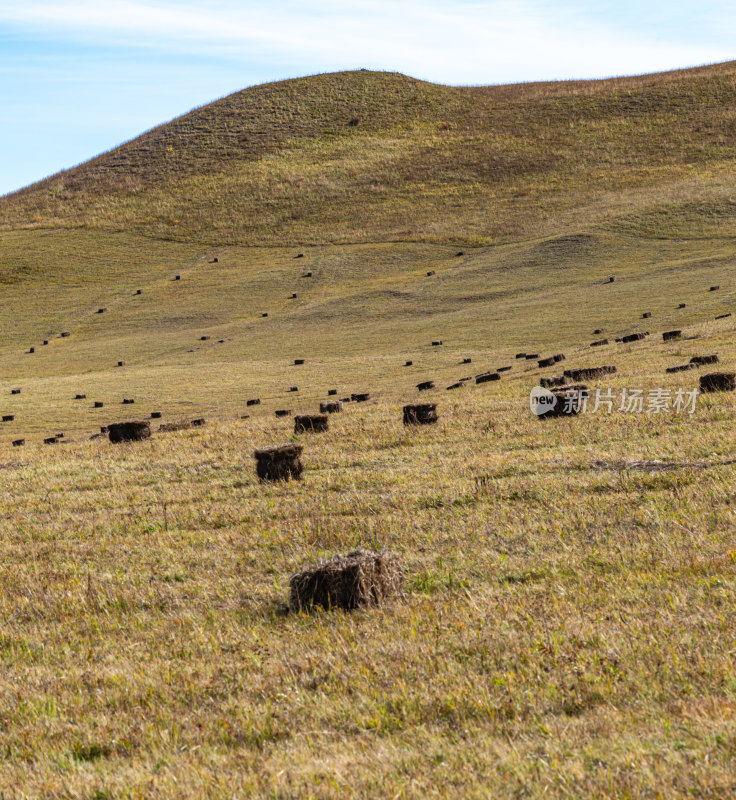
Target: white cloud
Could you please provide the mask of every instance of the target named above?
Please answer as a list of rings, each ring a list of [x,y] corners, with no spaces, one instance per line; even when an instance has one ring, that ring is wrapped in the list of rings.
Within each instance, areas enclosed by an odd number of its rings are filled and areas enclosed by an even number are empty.
[[[445,82],[479,83],[637,73],[729,59],[727,45],[657,41],[657,30],[632,32],[616,29],[586,14],[584,9],[543,0],[507,1],[372,0],[312,2],[221,2],[217,3],[116,0],[105,2],[49,0],[22,3],[0,1],[0,23],[105,44],[143,47],[239,60],[258,58],[275,65],[288,64],[305,72],[361,66],[399,70],[424,78]]]

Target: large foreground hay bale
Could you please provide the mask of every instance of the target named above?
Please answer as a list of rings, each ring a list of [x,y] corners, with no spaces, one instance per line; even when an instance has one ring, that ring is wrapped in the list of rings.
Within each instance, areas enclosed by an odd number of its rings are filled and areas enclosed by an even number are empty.
[[[318,605],[326,609],[340,608],[350,610],[360,607],[378,606],[393,595],[401,593],[404,580],[404,569],[397,554],[385,551],[377,553],[360,548],[342,556],[337,556],[314,566],[310,566],[291,576],[289,605],[292,612],[307,611]]]
[[[299,479],[303,470],[303,466],[300,459],[303,449],[303,445],[291,444],[276,445],[256,450],[254,454],[256,461],[256,473],[261,481],[287,481],[292,478]]]
[[[328,415],[296,415],[294,418],[294,433],[309,432],[324,432],[328,431]]]
[[[700,377],[700,390],[703,392],[732,391],[736,390],[736,373],[719,372],[707,374]]]
[[[403,424],[408,425],[422,425],[435,423],[438,419],[436,408],[436,404],[411,404],[403,407]]]
[[[114,423],[108,425],[108,435],[111,443],[117,443],[133,441],[140,441],[150,437],[151,433],[150,423],[147,421],[128,421],[130,422]]]

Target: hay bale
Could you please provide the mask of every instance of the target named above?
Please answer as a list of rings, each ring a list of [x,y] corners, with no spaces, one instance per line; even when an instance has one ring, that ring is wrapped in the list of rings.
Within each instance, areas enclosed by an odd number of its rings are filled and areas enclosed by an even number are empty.
[[[294,418],[294,433],[311,432],[328,432],[328,415],[296,415]]]
[[[692,363],[686,363],[688,364],[674,366],[666,368],[665,373],[671,374],[690,370],[695,369],[697,365]]]
[[[70,332],[62,332],[60,335],[61,338],[65,338],[70,337]]]
[[[615,276],[611,275],[607,277],[606,283],[611,283],[615,282]]]
[[[125,362],[121,360],[117,362],[117,366],[119,367],[123,367]]]
[[[411,360],[407,360],[404,365],[405,367],[409,367],[413,365],[413,361]]]
[[[94,401],[93,406],[93,408],[102,408],[104,405],[105,404],[101,401]]]
[[[494,370],[498,373],[499,373],[511,370],[513,368],[510,366],[503,366]]]
[[[595,329],[593,333],[595,334],[593,335],[598,335],[603,333],[603,329]]]
[[[681,303],[676,307],[679,309],[687,308],[685,303]]]
[[[297,386],[291,386],[288,391],[292,393],[298,392],[299,390]]]
[[[555,405],[539,416],[540,419],[564,417],[577,415],[581,411],[583,400],[587,395],[587,387],[583,386],[564,386],[557,389],[553,389],[552,392],[556,399]]]
[[[2,422],[10,422],[14,421],[14,415],[2,415]]]
[[[43,443],[46,444],[54,444],[58,443],[58,441],[57,437],[53,436],[52,437],[48,437],[44,438]]]
[[[283,417],[290,416],[293,412],[289,409],[279,409],[274,412],[275,416],[280,418]]]
[[[423,381],[416,385],[416,388],[420,391],[425,391],[430,390],[435,388],[435,382],[430,380],[428,381]]]
[[[467,364],[472,363],[472,358],[463,358],[461,362],[461,364]]]
[[[214,257],[211,263],[219,263],[219,259],[216,255],[216,257]]]
[[[154,411],[152,412],[151,413],[151,419],[158,419],[162,418],[162,412],[158,411]]]
[[[544,368],[548,367],[553,366],[556,362],[554,357],[547,357],[538,361],[539,368]]]
[[[177,274],[174,279],[176,281],[180,281],[181,279],[181,275]]]
[[[296,299],[297,297],[297,293],[295,292],[291,294],[291,298],[289,299]]]
[[[717,354],[709,354],[711,355],[695,356],[690,359],[690,363],[697,366],[701,366],[711,364],[718,363],[719,359]]]
[[[295,258],[302,258],[304,257],[304,253],[300,253],[302,252],[296,254]]]
[[[526,354],[525,359],[528,360],[534,360],[539,359],[539,353],[533,353],[531,354]]]
[[[253,399],[248,399],[246,402],[246,406],[249,407],[253,406],[260,405],[261,401],[260,398],[251,398]]]
[[[443,344],[442,340],[433,340],[431,343],[432,346],[439,346]]]
[[[361,607],[372,607],[379,606],[391,597],[402,592],[404,579],[404,568],[397,554],[385,551],[377,553],[360,548],[342,556],[336,556],[317,565],[308,567],[291,576],[289,606],[292,612],[308,611],[318,606],[328,610],[337,608],[352,610]]]
[[[135,293],[137,295],[141,295],[142,293],[142,289],[137,289]]]
[[[526,357],[526,353],[517,353],[515,356],[516,359],[525,359]]]
[[[15,447],[19,447],[24,445],[25,444],[25,440],[24,438],[20,438],[12,441],[12,446]]]
[[[544,388],[560,387],[566,384],[566,380],[564,376],[552,376],[550,377],[544,377],[540,379],[540,386]]]
[[[663,341],[667,341],[676,340],[681,337],[682,331],[680,330],[673,330],[669,331],[662,332],[662,337]]]
[[[17,395],[21,393],[21,389],[19,388],[14,388],[12,389],[11,390],[11,395]]]
[[[370,398],[370,393],[355,393],[350,395],[353,402],[367,402]]]
[[[615,366],[604,365],[599,367],[594,367],[565,370],[563,373],[564,377],[571,381],[591,380],[600,378],[607,375],[616,373],[617,369]]]
[[[47,345],[49,344],[49,340],[47,339],[45,341],[44,339],[42,343],[43,345]]]
[[[336,396],[337,394],[337,389],[329,389],[327,393],[328,396]]]
[[[719,373],[709,373],[700,377],[700,388],[701,392],[732,391],[736,390],[736,373],[717,372]]]
[[[207,423],[204,418],[195,418],[197,419],[186,420],[186,419],[160,425],[158,429],[159,432],[175,432],[203,426]]]
[[[559,362],[565,360],[566,360],[566,356],[562,353],[558,353],[553,356],[555,362]]]
[[[151,433],[150,423],[147,421],[128,421],[130,422],[113,423],[108,426],[108,435],[111,443],[118,443],[136,441],[140,441],[150,437]]]
[[[305,359],[294,359],[294,365],[302,365],[305,363]]]
[[[203,335],[201,336],[200,337],[200,341],[206,341],[210,339],[210,336],[208,335]]]
[[[262,318],[265,318],[269,316],[268,312],[263,312],[261,315]]]
[[[718,315],[714,318],[717,320],[724,319],[729,317],[732,316],[731,312],[727,313],[726,313],[719,315]]]
[[[606,339],[602,339],[591,343],[590,346],[593,347],[603,346],[608,344],[610,340]]]
[[[31,354],[35,353],[35,349],[34,347],[30,347],[28,351],[29,354]]]
[[[258,478],[262,481],[287,481],[292,478],[299,479],[304,469],[300,459],[303,449],[301,445],[291,443],[289,444],[277,445],[255,450],[254,455],[256,462],[256,471]]]
[[[349,120],[348,125],[354,127],[359,125],[360,121],[360,117],[354,116],[356,117],[353,117]]]
[[[304,278],[311,278],[313,275],[314,274],[310,271],[306,271],[302,276]]]
[[[320,412],[323,414],[329,414],[342,412],[343,408],[343,403],[337,399],[333,401],[324,401],[320,402]]]
[[[125,398],[122,400],[122,404],[127,405],[134,404],[135,400],[132,398]]]
[[[651,318],[652,315],[651,312],[645,312],[642,314],[642,318],[644,319]]]
[[[108,427],[104,425],[102,426],[100,426],[100,433],[103,434],[107,434],[108,432]]]
[[[646,337],[647,333],[634,333],[621,337],[620,341],[623,343],[628,343],[642,340]]]
[[[433,276],[437,273],[433,270],[430,270],[429,272],[428,270],[426,274],[428,278],[429,277]]]
[[[463,388],[464,385],[462,381],[461,381],[451,384],[452,385],[446,387],[446,390],[452,390],[456,389]]]
[[[103,307],[98,309],[97,314],[100,314],[105,313],[106,309],[107,308]]]
[[[501,376],[497,372],[491,373],[490,372],[477,375],[475,378],[475,384],[477,385],[482,384],[488,382],[500,380]]]
[[[718,285],[713,285],[715,286],[710,286],[709,291],[711,292],[716,291],[720,289],[720,286]]]
[[[460,257],[464,256],[464,251],[459,251],[456,253],[456,257]]]

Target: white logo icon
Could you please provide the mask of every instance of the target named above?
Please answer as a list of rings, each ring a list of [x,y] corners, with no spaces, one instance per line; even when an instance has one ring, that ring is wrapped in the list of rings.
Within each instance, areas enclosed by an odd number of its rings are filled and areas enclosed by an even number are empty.
[[[550,391],[540,386],[535,386],[530,393],[530,409],[535,415],[540,416],[554,409],[557,402],[557,397]]]

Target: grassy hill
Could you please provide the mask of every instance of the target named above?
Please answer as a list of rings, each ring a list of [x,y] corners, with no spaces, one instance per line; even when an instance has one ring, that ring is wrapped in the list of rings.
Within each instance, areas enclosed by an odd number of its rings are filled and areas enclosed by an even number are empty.
[[[708,369],[736,370],[736,306],[733,155],[736,64],[607,81],[466,88],[435,86],[394,74],[359,72],[319,76],[245,90],[162,126],[108,154],[0,200],[0,415],[14,418],[0,423],[0,760],[0,793],[8,797],[145,798],[722,797],[733,794],[736,741],[736,589],[733,392],[699,396],[694,413],[593,413],[542,422],[529,412],[529,391],[543,377],[581,366],[616,365],[617,372],[589,386],[614,393],[691,390]],[[398,551],[406,567],[406,594],[379,610],[295,615],[284,612],[290,573],[359,544]],[[304,444],[304,480],[282,485],[258,484],[251,455],[255,447],[291,440]],[[205,427],[163,434],[133,446],[90,437],[112,421],[149,418],[154,410],[167,422],[205,416]],[[276,418],[273,411],[314,412],[329,390],[372,393],[369,403],[347,403],[323,435],[294,434],[292,417]],[[414,431],[400,424],[404,402],[437,402],[439,424]],[[504,366],[502,380],[447,391],[459,379]],[[664,369],[713,353],[719,365],[673,374]],[[545,370],[519,352],[567,357]],[[613,340],[631,331],[651,332],[646,340],[624,345]],[[674,328],[683,336],[664,343],[660,333]]]
[[[0,200],[0,217],[5,227],[77,227],[134,232],[167,239],[217,244],[276,244],[393,241],[457,241],[492,243],[555,234],[571,225],[604,226],[648,236],[698,236],[735,230],[730,174],[736,140],[736,62],[698,69],[600,81],[461,88],[430,84],[398,74],[362,71],[321,75],[246,89],[187,114],[80,166]]]

